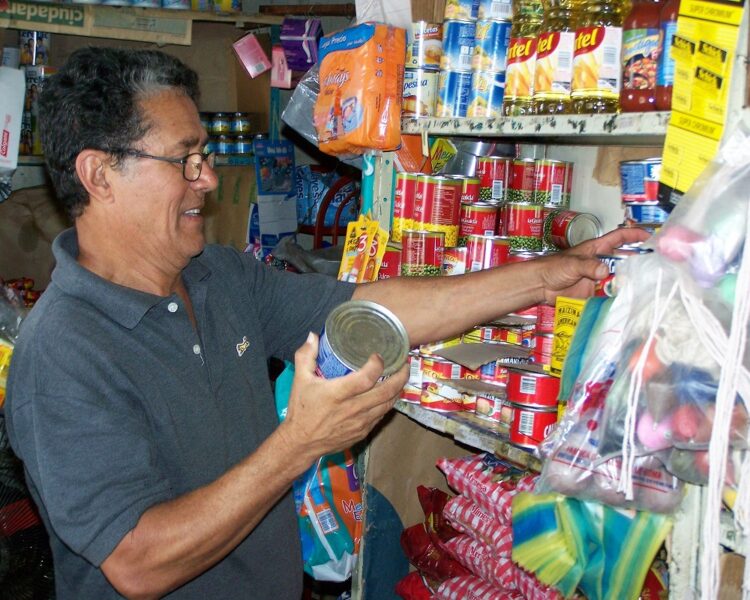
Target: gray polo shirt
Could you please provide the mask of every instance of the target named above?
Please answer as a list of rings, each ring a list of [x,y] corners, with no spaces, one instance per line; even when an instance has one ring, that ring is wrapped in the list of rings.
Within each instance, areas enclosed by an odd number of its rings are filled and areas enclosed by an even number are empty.
[[[354,286],[324,276],[283,273],[264,266],[250,256],[225,247],[209,246],[183,270],[184,280],[194,308],[198,331],[193,328],[178,295],[163,298],[115,285],[87,271],[76,262],[78,250],[75,230],[64,231],[52,246],[57,262],[49,287],[24,323],[9,374],[6,414],[9,437],[15,451],[24,462],[28,484],[50,534],[59,600],[120,598],[98,568],[147,508],[210,483],[255,450],[278,424],[266,365],[269,356],[291,359],[310,331],[319,332],[330,309],[352,295]],[[301,556],[293,503],[288,493],[255,529],[229,556],[198,578],[172,593],[169,598],[220,599],[300,598],[302,578]]]

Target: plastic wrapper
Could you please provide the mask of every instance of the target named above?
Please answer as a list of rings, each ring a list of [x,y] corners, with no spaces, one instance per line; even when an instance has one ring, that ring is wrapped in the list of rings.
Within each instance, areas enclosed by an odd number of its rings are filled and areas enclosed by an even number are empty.
[[[356,191],[356,186],[353,180],[339,183],[340,176],[334,171],[329,171],[319,167],[306,165],[297,168],[295,174],[295,180],[297,200],[297,215],[299,224],[314,226],[323,200],[333,185],[338,183],[341,187],[337,190],[326,211],[323,222],[323,227],[333,227],[336,213],[338,208],[348,195]],[[338,225],[343,226],[357,218],[358,209],[356,202],[351,202],[343,209]]]
[[[516,567],[515,571],[516,583],[516,588],[523,596],[527,600],[561,600],[562,596],[554,589],[544,585],[540,582],[531,574],[520,568]]]
[[[500,589],[493,585],[474,575],[467,575],[453,578],[441,584],[434,596],[434,600],[524,600],[524,596],[517,591]]]
[[[747,226],[750,180],[750,153],[745,129],[737,132],[670,215],[663,227],[645,246],[648,251],[619,262],[616,274],[619,292],[597,315],[561,422],[539,449],[546,459],[538,489],[552,490],[585,499],[594,499],[616,506],[666,513],[674,511],[682,499],[682,480],[704,484],[708,479],[708,450],[711,441],[740,454],[747,448],[750,389],[747,347],[728,353],[737,279]],[[739,358],[735,395],[727,398],[726,433],[718,433],[715,426],[720,378],[729,361]],[[727,461],[725,483],[734,484],[733,461]],[[747,332],[747,322],[740,325]]]
[[[466,534],[490,547],[496,557],[510,556],[512,551],[512,529],[510,525],[500,523],[494,516],[484,510],[471,500],[463,496],[459,495],[450,500],[444,508],[443,515],[456,530]]]
[[[396,594],[404,600],[431,600],[433,597],[433,591],[429,586],[425,579],[416,571],[412,571],[398,582],[395,589]]]
[[[400,124],[406,37],[403,29],[376,23],[364,23],[323,37],[320,44],[319,71],[319,91],[315,104],[314,117],[319,149],[333,155],[361,154],[368,150],[396,150],[401,140]]]
[[[444,544],[446,550],[459,562],[473,573],[502,589],[509,590],[515,588],[516,582],[513,560],[509,557],[497,557],[493,552],[492,548],[468,535],[463,534],[453,538]]]

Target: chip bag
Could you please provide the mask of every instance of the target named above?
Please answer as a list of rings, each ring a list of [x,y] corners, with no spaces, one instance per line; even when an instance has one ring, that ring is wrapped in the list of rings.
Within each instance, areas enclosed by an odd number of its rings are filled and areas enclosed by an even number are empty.
[[[320,87],[314,110],[314,122],[318,134],[319,148],[329,154],[361,154],[366,150],[396,150],[401,140],[400,121],[405,55],[405,30],[378,23],[364,23],[321,38],[319,51]]]

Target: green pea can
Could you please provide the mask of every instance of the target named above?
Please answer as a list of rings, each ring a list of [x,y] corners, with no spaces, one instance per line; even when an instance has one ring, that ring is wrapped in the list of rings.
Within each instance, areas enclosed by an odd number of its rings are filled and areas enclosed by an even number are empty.
[[[442,274],[445,245],[445,233],[441,231],[426,231],[404,230],[402,234],[401,276],[438,276]]]
[[[510,249],[516,251],[540,251],[543,246],[543,234],[544,210],[542,206],[527,202],[507,202],[505,209],[507,237],[510,241]]]

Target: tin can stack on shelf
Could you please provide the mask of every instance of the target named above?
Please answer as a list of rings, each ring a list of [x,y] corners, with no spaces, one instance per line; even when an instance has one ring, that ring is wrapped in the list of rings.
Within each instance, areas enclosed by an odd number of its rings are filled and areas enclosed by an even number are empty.
[[[251,154],[254,135],[252,121],[250,113],[236,112],[217,112],[215,113],[201,113],[200,117],[203,125],[210,137],[207,146],[209,151],[222,155],[236,154],[241,155]]]
[[[661,168],[661,158],[645,158],[647,159],[624,161],[620,163],[621,189],[621,196],[625,211],[625,225],[634,225],[655,233],[666,220],[673,206],[669,203],[659,203],[658,198],[659,177]]]

